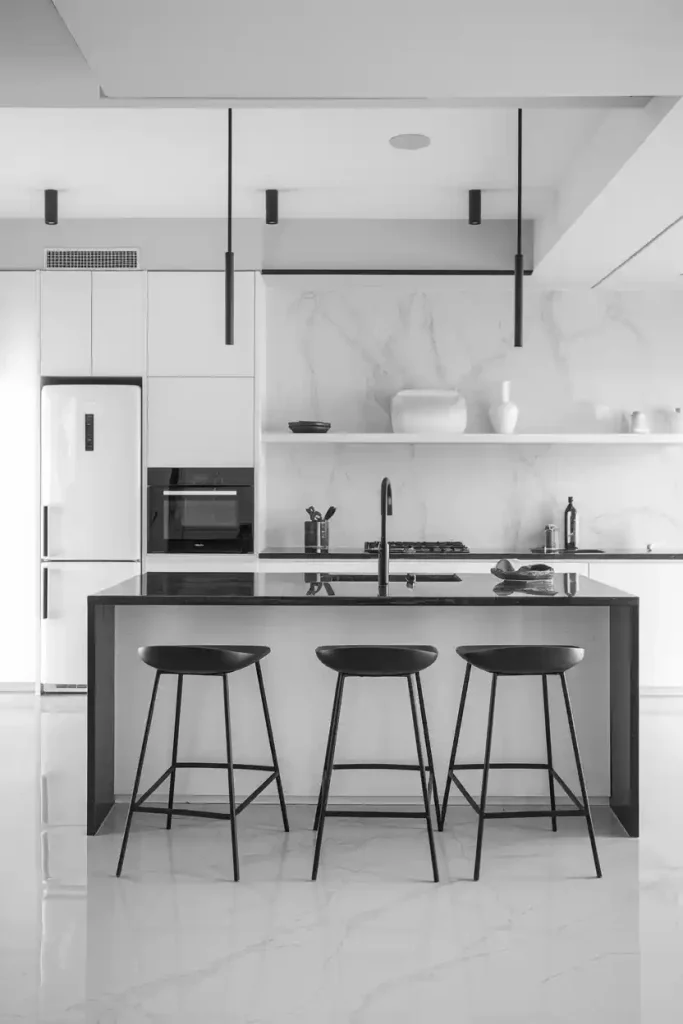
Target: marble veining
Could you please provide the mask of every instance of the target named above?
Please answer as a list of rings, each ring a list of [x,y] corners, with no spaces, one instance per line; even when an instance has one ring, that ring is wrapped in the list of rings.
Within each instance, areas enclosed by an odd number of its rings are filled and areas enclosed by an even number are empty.
[[[168,833],[156,819],[136,822],[123,879],[113,877],[125,810],[118,807],[108,833],[89,840],[84,836],[85,700],[4,698],[0,702],[0,844],[0,1020],[36,1024],[187,1024],[408,1024],[455,1019],[463,1024],[552,1024],[678,1024],[683,996],[683,811],[670,795],[683,785],[680,701],[647,702],[642,717],[643,837],[638,843],[613,834],[598,809],[596,822],[605,878],[591,878],[590,854],[581,823],[567,820],[556,837],[536,821],[489,823],[481,882],[468,881],[476,833],[472,814],[465,808],[454,808],[446,832],[437,837],[443,882],[431,884],[422,824],[337,819],[328,823],[319,882],[308,882],[312,852],[311,807],[292,807],[292,833],[282,834],[274,807],[255,805],[239,819],[243,881],[230,882],[228,826],[179,820]]]
[[[468,431],[489,431],[488,406],[498,397],[501,380],[511,380],[513,401],[520,407],[518,432],[606,432],[623,429],[624,416],[636,408],[645,412],[653,430],[668,430],[671,409],[683,405],[683,294],[585,291],[543,292],[528,286],[525,298],[525,345],[521,351],[512,349],[512,297],[509,282],[467,287],[399,288],[391,285],[302,288],[294,279],[268,288],[267,393],[264,427],[281,431],[292,418],[326,419],[339,431],[390,431],[390,397],[403,388],[458,388],[468,400]],[[331,525],[335,546],[354,546],[377,535],[376,493],[382,474],[390,474],[396,498],[395,535],[416,540],[450,536],[474,547],[528,547],[539,542],[545,522],[559,522],[568,494],[573,494],[581,515],[583,545],[615,548],[644,547],[648,541],[672,548],[683,543],[683,451],[675,449],[502,448],[356,447],[295,448],[274,445],[266,451],[267,495],[266,544],[293,547],[301,542],[303,510],[307,504],[336,504],[338,511]]]

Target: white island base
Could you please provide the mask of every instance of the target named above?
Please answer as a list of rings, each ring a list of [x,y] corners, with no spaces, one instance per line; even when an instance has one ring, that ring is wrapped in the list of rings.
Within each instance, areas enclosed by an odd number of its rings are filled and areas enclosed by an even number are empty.
[[[260,644],[272,648],[263,668],[285,792],[288,802],[316,802],[336,677],[315,658],[315,646],[326,644],[432,644],[440,651],[438,661],[422,677],[435,761],[437,783],[441,794],[454,730],[465,665],[454,651],[459,644],[571,644],[586,648],[585,661],[567,676],[589,794],[595,803],[608,803],[610,792],[609,608],[588,606],[560,607],[499,605],[483,607],[327,606],[323,600],[316,606],[117,606],[115,610],[115,797],[122,801],[130,797],[154,675],[138,658],[137,648],[149,644]],[[346,685],[336,760],[415,761],[415,749],[407,687],[403,679],[350,679]],[[493,760],[546,760],[541,679],[507,678],[499,683],[493,743]],[[225,760],[225,739],[220,679],[185,677],[178,759],[216,761]],[[230,676],[231,707],[236,761],[268,763],[269,754],[254,668]],[[421,799],[417,772],[364,771],[335,773],[330,802],[367,803],[416,803]],[[162,774],[170,762],[176,683],[173,677],[162,677],[141,788]],[[482,761],[491,677],[473,670],[458,760]],[[543,771],[491,772],[489,798],[514,803],[548,802],[547,776]],[[555,769],[573,786],[577,778],[558,678],[548,679]],[[228,782],[220,771],[188,769],[177,772],[175,801],[224,801]],[[253,789],[253,774],[237,773],[238,797]],[[477,791],[479,776],[471,772],[472,791]],[[276,801],[275,789],[258,799]],[[452,802],[463,800],[453,789]]]

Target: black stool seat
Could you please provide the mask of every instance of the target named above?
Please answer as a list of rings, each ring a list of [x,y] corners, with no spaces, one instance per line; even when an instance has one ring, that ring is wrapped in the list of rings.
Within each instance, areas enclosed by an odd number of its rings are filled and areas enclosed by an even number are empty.
[[[584,649],[572,646],[556,646],[552,645],[528,646],[487,645],[485,646],[461,646],[456,649],[458,654],[470,665],[495,675],[554,675],[568,671],[582,661],[584,656]]]
[[[413,675],[422,671],[432,665],[438,656],[438,650],[431,646],[397,645],[377,646],[357,645],[320,646],[316,650],[316,655],[323,664],[338,673],[350,676],[389,677],[394,676],[399,677]]]
[[[234,646],[206,645],[198,646],[171,645],[167,646],[148,646],[139,648],[138,653],[143,662],[162,673],[196,675],[221,675],[238,671],[260,661],[270,653],[270,648],[263,646]]]

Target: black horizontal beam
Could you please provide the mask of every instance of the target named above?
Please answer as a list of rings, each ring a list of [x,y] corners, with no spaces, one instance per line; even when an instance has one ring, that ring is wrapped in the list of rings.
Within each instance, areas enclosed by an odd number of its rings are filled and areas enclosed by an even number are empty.
[[[514,276],[514,269],[413,269],[407,268],[403,269],[391,268],[386,269],[330,268],[285,268],[262,268],[262,275],[274,276],[299,275],[373,276]],[[527,277],[532,274],[532,269],[525,269],[524,273]]]

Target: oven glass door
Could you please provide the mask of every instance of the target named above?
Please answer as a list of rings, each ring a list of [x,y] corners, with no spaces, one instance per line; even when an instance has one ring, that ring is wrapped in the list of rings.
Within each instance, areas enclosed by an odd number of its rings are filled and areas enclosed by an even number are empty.
[[[240,534],[240,512],[239,493],[237,489],[216,489],[188,488],[186,489],[166,489],[162,491],[163,503],[163,540],[167,543],[179,542],[206,543],[225,541],[234,541]]]
[[[253,489],[248,486],[225,487],[179,486],[150,486],[148,494],[149,518],[148,551],[166,553],[253,553]]]

